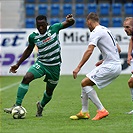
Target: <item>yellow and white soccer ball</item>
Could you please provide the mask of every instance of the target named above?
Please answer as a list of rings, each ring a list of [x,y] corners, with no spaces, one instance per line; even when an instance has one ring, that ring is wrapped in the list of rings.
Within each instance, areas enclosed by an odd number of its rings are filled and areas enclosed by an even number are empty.
[[[24,119],[26,116],[27,111],[26,110],[24,107],[20,106],[17,106],[12,109],[12,113],[11,113],[14,119]]]

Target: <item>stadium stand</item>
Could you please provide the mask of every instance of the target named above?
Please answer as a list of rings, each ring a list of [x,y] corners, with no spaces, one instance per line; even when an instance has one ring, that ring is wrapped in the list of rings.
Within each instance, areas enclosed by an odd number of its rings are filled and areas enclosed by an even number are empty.
[[[83,18],[77,18],[75,24],[76,27],[79,28],[84,28],[85,26],[85,19]]]
[[[87,7],[87,13],[89,14],[91,12],[95,12],[96,14],[97,10],[97,4],[95,3],[91,4],[88,4]]]
[[[85,2],[85,0],[75,0],[75,3],[80,3],[84,4]]]
[[[81,16],[82,15],[83,17],[85,9],[85,8],[84,4],[76,4],[75,7],[75,12],[76,16]]]
[[[51,13],[51,17],[59,16],[60,14],[60,5],[58,4],[52,4],[51,7],[51,11],[50,9]]]
[[[33,18],[26,18],[25,23],[25,27],[28,28],[34,28],[35,26],[35,19]]]
[[[57,18],[51,18],[50,21],[50,25],[52,25],[56,23],[59,23],[61,21]]]
[[[67,14],[71,13],[74,15],[75,19],[82,17],[85,21],[86,20],[86,16],[91,12],[97,12],[101,19],[103,18],[107,18],[111,21],[109,23],[109,27],[111,27],[115,26],[113,23],[113,18],[121,18],[122,20],[126,17],[131,16],[133,16],[133,1],[131,0],[85,0],[16,0],[11,0],[15,2],[11,2],[10,0],[6,0],[7,2],[4,0],[0,2],[2,2],[3,3],[5,3],[1,6],[2,10],[2,19],[1,18],[2,23],[2,27],[6,28],[10,26],[11,26],[11,28],[15,27],[19,27],[23,28],[27,25],[25,19],[30,18],[34,18],[39,14],[43,14],[47,16],[48,17],[48,21],[50,24],[50,19],[53,18],[57,18],[61,20],[63,20]],[[15,23],[6,24],[13,18],[11,17],[14,17],[15,21]],[[12,7],[12,11],[11,13],[8,9],[8,7]],[[108,6],[102,7],[101,4],[105,5],[109,5]],[[8,16],[3,14],[7,14],[7,12],[10,12]],[[84,6],[77,7],[79,4]],[[76,24],[72,26],[72,27],[76,27]],[[55,4],[58,5],[54,7]],[[86,27],[86,23],[85,26],[83,27]],[[9,4],[10,2],[11,6]]]
[[[120,3],[113,3],[112,6],[112,15],[122,15],[122,4]]]
[[[91,0],[49,0],[25,0],[25,4],[26,18],[35,16],[39,14],[43,14],[47,16],[50,24],[52,24],[55,22],[57,22],[56,19],[59,20],[63,20],[67,14],[73,14],[76,20],[76,22],[74,26],[71,27],[78,27],[76,28],[82,27],[82,28],[86,27],[85,21],[88,14],[88,13],[92,12],[97,12],[100,17],[100,23],[105,26],[110,27],[120,27],[123,19],[128,16],[129,16],[133,15],[133,2],[132,4],[130,0],[121,0],[123,1],[115,0]],[[29,5],[33,4],[34,3],[34,6],[30,7]],[[34,2],[32,1],[35,1],[35,4]],[[27,6],[28,4],[28,8]]]
[[[100,18],[100,24],[106,27],[109,27],[109,22],[110,22],[109,18],[105,17],[104,18]]]
[[[63,7],[63,15],[66,16],[68,14],[72,14],[73,13],[72,10],[72,5],[70,4],[64,4]]]
[[[50,0],[38,0],[39,3],[46,3]]]
[[[88,0],[88,3],[96,3],[96,0]]]
[[[35,15],[35,4],[26,4],[26,17],[34,17]]]
[[[35,3],[36,0],[25,0],[27,4],[28,3]]]
[[[72,0],[63,0],[63,3],[72,3],[74,1]]]
[[[110,13],[110,4],[106,3],[101,3],[103,4],[99,4],[100,12],[101,17],[103,15],[109,15]]]
[[[42,14],[47,16],[48,10],[48,8],[47,4],[39,4],[38,7],[38,14]]]
[[[122,21],[123,23],[122,18],[116,17],[117,18],[112,18],[112,26],[115,27],[122,27]]]
[[[59,3],[61,1],[59,0],[51,0],[51,3]]]
[[[124,10],[126,15],[132,15],[133,17],[133,3],[125,3],[124,6]]]

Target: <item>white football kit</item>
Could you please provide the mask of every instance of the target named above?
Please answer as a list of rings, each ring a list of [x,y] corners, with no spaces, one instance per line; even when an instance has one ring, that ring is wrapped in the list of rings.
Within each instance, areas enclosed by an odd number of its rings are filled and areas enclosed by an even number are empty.
[[[89,41],[89,45],[93,45],[98,47],[101,52],[103,59],[104,60],[102,64],[93,69],[91,72],[86,75],[89,79],[95,83],[99,89],[104,87],[111,83],[121,72],[121,63],[118,50],[117,47],[117,43],[114,37],[109,29],[103,26],[99,25],[100,26],[96,26],[96,28],[91,32]]]

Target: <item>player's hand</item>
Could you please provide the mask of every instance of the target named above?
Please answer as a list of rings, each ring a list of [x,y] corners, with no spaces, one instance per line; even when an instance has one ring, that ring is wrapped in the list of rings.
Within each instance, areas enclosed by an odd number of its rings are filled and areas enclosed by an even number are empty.
[[[80,70],[80,68],[78,66],[73,72],[73,78],[76,79],[77,77],[77,75]]]
[[[66,19],[71,18],[74,16],[72,14],[68,14],[66,17]]]
[[[127,63],[130,67],[131,64],[132,56],[128,56],[127,61]]]
[[[66,20],[69,21],[73,21],[74,19],[72,14],[68,14],[66,17]]]
[[[127,59],[127,63],[130,67],[131,64],[129,63],[132,61],[128,60]]]
[[[13,72],[11,73],[16,73],[17,71],[15,70],[17,70],[19,66],[17,64],[12,66],[11,67],[9,71],[9,73]]]

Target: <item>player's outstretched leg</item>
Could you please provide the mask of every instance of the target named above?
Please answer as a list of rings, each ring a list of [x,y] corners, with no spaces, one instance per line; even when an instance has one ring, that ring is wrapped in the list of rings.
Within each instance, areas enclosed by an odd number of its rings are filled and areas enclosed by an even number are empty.
[[[37,110],[36,117],[41,117],[42,115],[43,107],[42,107],[40,102],[39,101],[35,104],[37,105]]]
[[[133,114],[133,110],[130,110],[132,111],[125,113],[128,114]]]
[[[13,109],[16,105],[15,104],[10,108],[4,108],[4,112],[11,114]]]

